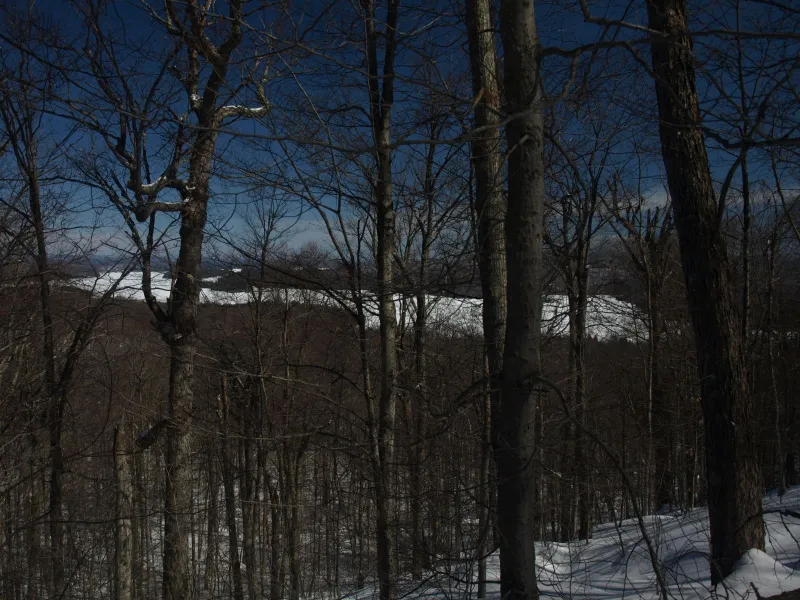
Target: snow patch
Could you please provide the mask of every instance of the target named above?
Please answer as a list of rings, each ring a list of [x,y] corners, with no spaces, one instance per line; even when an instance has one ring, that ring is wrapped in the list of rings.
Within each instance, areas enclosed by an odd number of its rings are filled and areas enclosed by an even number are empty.
[[[271,288],[259,289],[254,287],[243,291],[227,291],[201,288],[200,299],[202,303],[225,305],[241,305],[258,301],[266,301],[343,308],[355,311],[356,307],[348,290],[338,290],[331,293],[298,288]],[[598,295],[589,299],[587,314],[587,333],[590,338],[601,340],[616,339],[639,340],[646,339],[647,333],[641,312],[633,305],[608,295]],[[480,299],[427,295],[425,298],[428,324],[431,329],[442,331],[446,329],[479,336],[482,331],[482,303]],[[551,336],[567,336],[569,326],[569,304],[566,295],[549,295],[545,298],[542,317],[544,334]],[[71,278],[66,284],[99,295],[106,291],[122,274],[118,272],[108,272],[96,277]],[[417,298],[412,295],[406,296],[398,294],[393,297],[398,321],[412,327],[417,309]],[[134,272],[124,278],[115,294],[117,298],[144,301],[141,281],[141,273]],[[379,324],[377,295],[365,291],[362,295],[367,328],[377,328]],[[159,301],[169,300],[172,280],[162,273],[153,273],[151,277],[152,294]],[[211,284],[220,282],[221,275],[200,278],[201,283]],[[242,268],[232,268],[231,273],[242,274]]]
[[[733,573],[717,586],[716,592],[720,598],[745,598],[749,594],[755,598],[754,587],[760,595],[765,598],[800,589],[800,572],[787,567],[764,552],[756,549],[750,549],[735,565]]]

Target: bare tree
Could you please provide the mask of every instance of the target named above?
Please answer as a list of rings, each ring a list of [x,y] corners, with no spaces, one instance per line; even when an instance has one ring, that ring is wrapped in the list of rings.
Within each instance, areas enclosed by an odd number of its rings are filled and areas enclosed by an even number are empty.
[[[115,528],[115,600],[132,600],[132,522],[133,500],[131,458],[132,453],[124,418],[114,431],[114,442],[113,446],[114,460],[114,474],[116,499],[115,514],[116,521]]]
[[[82,122],[102,137],[121,165],[130,172],[126,186],[102,187],[126,218],[132,236],[138,243],[143,265],[143,288],[161,336],[170,349],[170,373],[165,472],[165,529],[163,591],[165,600],[182,600],[189,592],[189,510],[191,490],[189,480],[189,423],[191,415],[197,346],[197,307],[199,300],[199,276],[216,144],[223,124],[237,118],[263,118],[269,111],[261,76],[255,76],[256,107],[225,103],[225,98],[237,94],[247,81],[231,84],[228,73],[244,35],[244,0],[230,0],[224,17],[225,31],[218,42],[212,41],[211,28],[220,15],[210,6],[191,0],[183,5],[167,0],[162,14],[148,7],[150,17],[174,43],[172,51],[168,51],[147,97],[142,102],[114,52],[115,41],[104,30],[102,2],[85,10],[92,43],[87,46],[88,59],[103,96],[117,114],[120,130],[113,132],[86,110],[79,115]],[[178,118],[172,154],[162,174],[151,181],[145,133],[152,124],[150,112],[166,108],[154,104],[163,78],[180,52],[184,71],[176,75],[185,91],[188,112]],[[150,292],[150,265],[155,214],[168,211],[180,215],[180,243],[174,269],[170,302],[164,310]],[[149,221],[148,242],[144,243],[136,231],[131,212],[139,222]],[[165,202],[158,199],[167,190],[174,190],[179,196],[178,202]],[[184,177],[182,165],[189,156]]]
[[[388,0],[385,19],[383,68],[378,64],[378,27],[375,0],[363,0],[362,7],[366,36],[365,41],[370,117],[375,147],[376,175],[374,185],[376,212],[377,245],[376,249],[378,314],[380,330],[380,387],[377,418],[374,434],[377,442],[374,446],[373,473],[376,493],[377,545],[377,565],[381,600],[392,600],[396,597],[397,573],[396,557],[393,550],[394,540],[392,488],[393,484],[397,393],[395,388],[397,375],[396,320],[394,293],[395,214],[392,184],[391,117],[394,100],[396,38],[399,7],[398,0]]]
[[[664,347],[665,322],[664,289],[672,271],[673,227],[670,206],[649,208],[640,192],[627,205],[619,201],[617,188],[613,193],[614,228],[643,281],[646,291],[647,327],[647,351],[645,375],[648,395],[651,408],[652,469],[654,479],[653,500],[656,511],[665,505],[671,505],[675,494],[674,480],[676,475],[672,467],[673,410],[670,406],[665,380]]]
[[[542,258],[544,195],[544,133],[541,100],[542,86],[538,55],[539,45],[532,1],[528,0],[506,0],[501,4],[500,27],[505,59],[504,70],[505,111],[507,115],[506,136],[508,151],[508,205],[506,218],[507,278],[507,322],[502,375],[502,398],[492,418],[494,451],[498,481],[498,526],[500,539],[501,591],[502,597],[518,599],[538,598],[534,544],[535,534],[535,473],[533,466],[535,408],[539,398],[541,320],[542,302]]]
[[[52,214],[46,213],[47,186],[54,178],[56,151],[49,159],[41,156],[40,145],[48,130],[45,115],[51,111],[56,88],[63,80],[53,64],[46,60],[48,46],[57,44],[57,34],[30,4],[26,13],[10,10],[6,13],[13,28],[11,32],[18,53],[15,61],[2,75],[0,90],[0,119],[27,196],[26,218],[32,226],[35,242],[30,253],[35,262],[39,296],[39,316],[42,326],[42,352],[46,406],[43,419],[48,431],[49,446],[48,517],[50,548],[50,588],[54,594],[65,594],[68,583],[64,564],[66,552],[64,543],[63,486],[65,467],[63,443],[64,415],[80,359],[90,342],[93,331],[106,308],[106,302],[115,292],[119,279],[97,301],[90,298],[81,318],[65,340],[66,352],[58,347],[55,329],[55,306],[52,283],[56,270],[50,259],[54,233],[51,228]]]
[[[505,209],[501,186],[500,117],[500,97],[499,82],[496,70],[497,58],[489,2],[485,0],[465,0],[466,17],[474,100],[474,126],[482,132],[474,136],[472,143],[472,159],[475,179],[476,247],[482,292],[483,328],[489,387],[483,411],[486,421],[485,439],[482,444],[480,501],[487,505],[481,513],[479,527],[483,541],[480,547],[478,598],[484,598],[486,594],[486,560],[492,528],[490,520],[493,495],[489,494],[489,466],[491,442],[491,415],[500,408],[500,374],[502,373],[506,318],[506,293],[505,238],[503,223]]]
[[[647,3],[649,27],[660,35],[652,42],[652,55],[659,114],[659,131],[670,194],[672,199],[690,310],[695,334],[706,437],[706,461],[710,525],[712,582],[716,584],[730,574],[736,561],[748,548],[764,549],[764,534],[761,519],[761,485],[756,452],[752,399],[747,383],[742,351],[742,332],[733,292],[727,249],[721,234],[720,221],[703,132],[698,123],[699,108],[685,0],[652,0]]]

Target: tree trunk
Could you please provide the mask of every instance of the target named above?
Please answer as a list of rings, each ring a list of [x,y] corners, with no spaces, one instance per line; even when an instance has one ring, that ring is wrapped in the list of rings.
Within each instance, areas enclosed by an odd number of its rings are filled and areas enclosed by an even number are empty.
[[[482,600],[486,598],[487,590],[487,557],[492,549],[492,540],[491,505],[492,495],[489,488],[490,480],[491,440],[491,392],[488,388],[480,409],[480,413],[483,427],[480,439],[479,469],[477,494],[478,510],[478,527],[479,541],[477,549],[478,557],[478,582],[477,599]],[[488,384],[491,385],[491,377]]]
[[[283,555],[281,547],[281,529],[280,506],[281,499],[278,494],[277,487],[271,483],[271,479],[269,473],[265,473],[264,479],[270,501],[270,515],[271,519],[270,542],[270,600],[279,600],[283,597],[284,574]]]
[[[496,68],[497,60],[488,0],[466,0],[466,15],[473,93],[476,99],[473,125],[483,131],[472,140],[472,166],[475,178],[476,248],[478,266],[481,280],[483,333],[488,379],[486,398],[481,414],[486,432],[480,442],[481,454],[478,504],[480,545],[477,550],[479,558],[478,572],[478,598],[486,598],[486,557],[492,546],[492,495],[489,490],[491,447],[491,414],[500,406],[500,376],[502,372],[506,317],[506,291],[505,238],[503,226],[504,206],[501,187],[499,183],[501,168],[499,114],[500,97]]]
[[[575,428],[575,461],[576,485],[578,489],[577,511],[578,515],[578,539],[588,540],[590,535],[590,481],[589,454],[586,450],[583,429],[586,425],[587,406],[588,398],[586,391],[586,318],[588,306],[588,243],[582,231],[577,234],[582,237],[578,245],[579,263],[576,268],[575,277],[577,292],[575,300],[575,332],[573,349],[575,374],[574,383],[575,416],[582,425]]]
[[[39,478],[36,473],[35,460],[34,461],[35,451],[29,461],[29,495],[26,534],[27,558],[26,572],[27,577],[26,586],[28,600],[36,600],[39,596],[39,577],[41,572],[40,557],[41,542],[37,522],[40,517],[41,504],[39,500],[39,492],[38,488]]]
[[[558,519],[559,524],[558,541],[566,542],[573,538],[574,526],[572,481],[574,473],[574,459],[570,451],[573,446],[573,438],[574,428],[571,421],[565,419],[560,428],[560,437],[562,450],[560,457],[560,477],[558,483],[559,496]]]
[[[50,477],[48,510],[50,545],[50,582],[53,594],[62,595],[65,591],[63,532],[63,474],[64,470],[62,440],[64,408],[67,398],[66,391],[58,385],[56,370],[56,354],[53,327],[50,281],[51,274],[46,239],[46,231],[41,202],[37,149],[37,145],[32,130],[21,138],[12,137],[17,153],[17,161],[21,171],[27,175],[29,205],[36,242],[36,261],[39,286],[40,313],[43,329],[42,351],[45,368],[45,389],[48,396],[47,421],[49,440]],[[28,105],[23,108],[29,111],[33,108]]]
[[[195,341],[193,333],[190,338],[181,340],[172,345],[171,352],[169,407],[169,421],[166,427],[164,528],[163,591],[165,600],[185,600],[189,593],[189,528],[190,480],[188,419],[191,411],[192,397],[191,385],[194,378]]]
[[[749,348],[751,289],[751,270],[750,266],[751,258],[750,243],[751,221],[752,221],[749,176],[747,160],[747,153],[745,150],[740,167],[742,183],[742,193],[743,209],[741,258],[742,262],[742,276],[741,325],[743,364],[747,368],[747,356]]]
[[[49,516],[52,593],[59,597],[65,594],[64,553],[63,534],[63,476],[64,470],[62,440],[64,407],[65,409],[66,394],[56,394],[52,396],[49,412],[50,470],[49,503]]]
[[[774,411],[775,457],[775,481],[778,495],[782,497],[787,488],[787,483],[784,453],[784,436],[785,427],[782,415],[782,403],[778,392],[774,335],[775,321],[775,274],[777,246],[778,242],[777,219],[776,225],[768,241],[767,302],[767,343],[770,379],[770,389]]]
[[[472,160],[475,176],[475,208],[477,220],[477,254],[482,288],[484,341],[488,363],[494,404],[499,402],[499,376],[502,370],[506,319],[506,291],[505,236],[503,227],[504,205],[500,183],[501,167],[499,129],[499,94],[497,76],[495,71],[496,55],[488,0],[467,0],[466,6],[473,92],[477,100],[474,113],[474,126],[483,130],[472,140]]]
[[[534,448],[534,430],[540,359],[542,293],[542,254],[544,195],[543,128],[537,33],[532,0],[505,0],[501,6],[500,28],[505,56],[504,84],[506,96],[505,112],[511,120],[506,127],[507,144],[509,149],[508,172],[508,206],[506,218],[508,298],[506,341],[503,362],[502,397],[493,417],[493,442],[498,478],[498,525],[500,536],[501,595],[505,598],[524,599],[538,598],[534,545],[535,533],[535,473],[532,463]]]
[[[114,471],[116,488],[115,519],[116,523],[115,534],[115,600],[132,600],[132,518],[133,507],[132,500],[133,494],[130,449],[124,420],[114,429]]]
[[[255,557],[255,537],[257,517],[257,466],[256,443],[253,437],[258,434],[256,425],[260,415],[260,395],[258,383],[254,382],[248,412],[246,416],[245,430],[246,434],[242,441],[243,449],[243,461],[240,484],[242,511],[242,548],[243,560],[246,571],[246,580],[248,600],[255,600],[257,595],[257,573]]]
[[[226,515],[226,522],[229,538],[229,558],[231,566],[231,576],[233,587],[233,600],[243,600],[243,586],[241,572],[241,562],[239,553],[238,530],[237,526],[234,483],[234,459],[235,453],[230,439],[227,434],[229,423],[229,401],[227,391],[227,381],[223,376],[219,412],[223,435],[221,452],[222,458],[222,468]]]
[[[216,462],[217,446],[212,442],[207,458],[207,475],[208,479],[207,504],[207,542],[204,575],[204,588],[207,594],[211,597],[217,572],[217,561],[218,545],[217,541],[218,529],[218,486]]]
[[[716,584],[731,572],[734,564],[745,551],[752,548],[765,549],[761,511],[761,479],[756,449],[752,400],[748,389],[742,350],[742,331],[733,296],[727,253],[719,225],[720,220],[703,135],[698,126],[699,111],[690,38],[685,35],[688,30],[685,0],[650,0],[647,5],[650,28],[670,37],[655,39],[651,46],[660,121],[659,128],[663,156],[676,224],[698,359],[705,430],[706,462],[710,531],[712,583]]]
[[[397,369],[396,322],[394,297],[395,215],[392,184],[391,113],[393,102],[395,39],[399,5],[397,0],[389,0],[382,43],[384,50],[383,73],[379,74],[377,51],[379,45],[374,0],[364,0],[365,13],[366,45],[370,114],[373,136],[377,174],[375,186],[377,245],[376,250],[378,310],[380,337],[380,387],[377,419],[372,460],[376,502],[376,533],[377,567],[381,600],[392,600],[396,597],[397,567],[394,549],[394,532],[393,520],[395,511],[392,488],[394,482],[395,422],[397,397],[396,386]]]
[[[648,310],[648,348],[647,365],[650,401],[652,408],[652,444],[654,485],[653,490],[653,501],[655,510],[659,510],[664,506],[671,506],[674,500],[675,475],[672,454],[672,414],[668,401],[668,394],[663,382],[662,348],[661,337],[663,329],[661,307],[661,299],[663,284],[663,274],[656,266],[664,263],[664,257],[656,255],[655,247],[648,247],[643,273],[646,278],[648,294],[647,306]]]
[[[290,600],[299,600],[301,593],[300,531],[301,526],[300,507],[300,474],[302,450],[295,453],[286,449],[287,459],[287,482],[288,488],[286,497],[289,504],[287,512],[288,519],[286,521],[289,526],[288,531],[288,543],[287,554],[289,565]]]
[[[411,517],[411,570],[413,579],[421,579],[423,567],[429,566],[425,555],[424,530],[422,526],[422,499],[423,493],[421,472],[423,467],[425,426],[425,414],[428,409],[427,354],[428,319],[427,288],[428,275],[427,266],[430,259],[434,209],[435,179],[433,174],[435,146],[431,145],[428,149],[424,179],[425,213],[426,224],[422,227],[419,275],[417,285],[413,343],[414,363],[414,380],[412,384],[415,391],[411,398],[411,414],[408,418],[411,433],[409,443],[409,498]],[[436,134],[432,131],[431,138]]]

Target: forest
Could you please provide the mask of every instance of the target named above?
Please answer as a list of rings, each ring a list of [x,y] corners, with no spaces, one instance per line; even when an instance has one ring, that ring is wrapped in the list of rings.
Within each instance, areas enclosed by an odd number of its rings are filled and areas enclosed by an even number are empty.
[[[10,600],[327,600],[608,598],[723,599],[800,598],[800,77],[800,7],[792,0],[3,0],[0,4],[0,598]]]

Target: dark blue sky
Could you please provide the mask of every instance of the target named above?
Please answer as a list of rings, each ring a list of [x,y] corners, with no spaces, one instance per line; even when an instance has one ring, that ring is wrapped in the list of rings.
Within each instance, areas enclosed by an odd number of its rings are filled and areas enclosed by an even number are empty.
[[[295,194],[299,206],[290,212],[294,220],[304,211],[300,199],[309,193],[327,202],[333,185],[341,186],[330,167],[333,160],[354,195],[363,192],[363,177],[368,176],[371,156],[327,150],[325,144],[361,149],[371,144],[363,69],[363,26],[350,3],[299,2],[287,5],[289,13],[278,18],[276,11],[249,14],[249,30],[230,75],[230,88],[237,87],[257,52],[271,63],[267,94],[276,109],[265,122],[240,122],[226,127],[245,135],[242,139],[223,135],[219,141],[221,175],[214,184],[216,199],[211,216],[235,232],[240,225],[241,207],[256,194]],[[555,127],[567,145],[579,149],[590,146],[601,136],[611,136],[611,165],[642,178],[645,193],[663,197],[652,81],[628,50],[617,48],[598,52],[578,68],[577,94],[555,108]],[[446,118],[439,135],[453,139],[468,127],[471,92],[463,26],[453,1],[402,3],[399,24],[402,40],[397,60],[398,74],[394,112],[394,140],[427,138],[424,116],[455,111],[463,116]],[[800,83],[790,62],[797,54],[797,40],[749,40],[741,45],[746,105],[753,119],[769,93],[764,122],[780,134],[798,123],[778,120]],[[702,96],[705,123],[727,139],[737,139],[741,125],[740,89],[735,59],[739,48],[729,35],[695,39],[698,68],[698,87]],[[110,2],[101,23],[115,44],[118,58],[140,91],[160,67],[159,54],[174,41],[151,19],[139,1]],[[586,23],[575,0],[537,2],[537,20],[543,46],[575,47],[599,40],[642,40],[642,33],[626,29],[608,30]],[[84,38],[82,20],[73,3],[60,0],[41,0],[35,5],[53,19],[68,42],[81,49]],[[692,3],[692,26],[699,31],[707,27],[736,29],[734,1],[722,0],[712,4]],[[798,24],[777,19],[775,10],[745,0],[740,13],[740,26],[747,31],[788,29]],[[424,146],[399,148],[394,159],[398,190],[414,188]],[[609,1],[591,3],[595,15],[644,24],[644,2],[625,3]],[[562,88],[567,65],[564,59],[549,56],[544,63],[545,85],[554,93]],[[736,155],[708,138],[713,172],[717,180],[723,179]],[[151,134],[151,160],[157,173],[160,153],[174,128],[167,122]],[[759,149],[751,152],[752,180],[768,183],[767,155]],[[178,90],[169,102],[175,115],[186,111],[186,96]],[[237,173],[242,169],[260,170],[257,191]],[[232,95],[231,102],[252,103],[254,95],[245,89]],[[647,45],[634,46],[644,64],[650,63]],[[299,244],[315,236],[307,227],[296,237]],[[445,160],[447,146],[436,150],[437,161]],[[74,142],[75,147],[88,148],[89,137]],[[89,84],[91,77],[74,73],[74,79]],[[300,218],[308,225],[314,220],[310,212]],[[639,151],[642,159],[632,160],[632,152]],[[223,10],[227,3],[218,0],[217,9]],[[82,94],[72,86],[69,94]],[[161,10],[161,1],[151,4]]]

